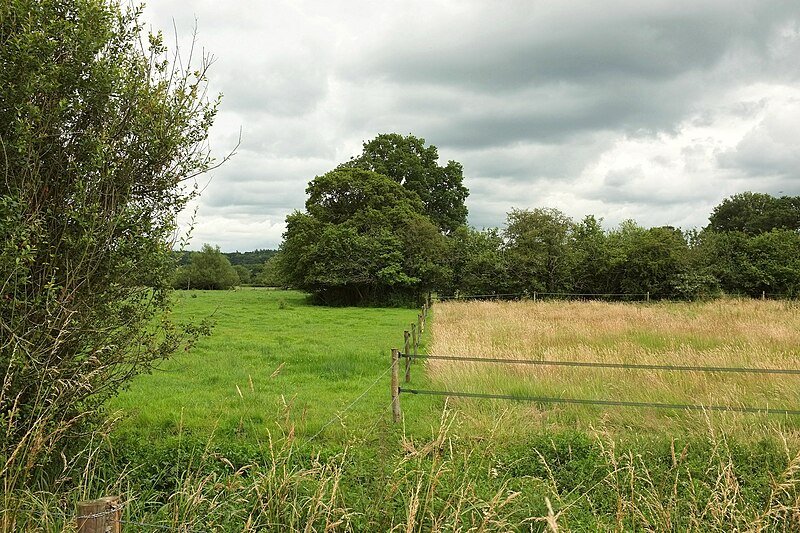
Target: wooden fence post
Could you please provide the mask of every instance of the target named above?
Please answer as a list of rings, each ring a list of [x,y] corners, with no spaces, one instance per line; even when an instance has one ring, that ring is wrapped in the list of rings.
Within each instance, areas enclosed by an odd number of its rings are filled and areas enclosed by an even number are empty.
[[[400,421],[401,415],[399,393],[399,372],[398,368],[399,358],[399,351],[393,348],[392,353],[391,381],[392,393],[392,401],[393,421],[396,423]]]
[[[76,519],[76,525],[78,533],[121,533],[120,521],[121,513],[120,497],[116,496],[99,498],[98,500],[78,502],[77,506],[78,510],[78,516]]]
[[[418,355],[418,351],[419,339],[418,331],[416,325],[412,323],[411,325],[412,345],[413,355],[416,356]]]
[[[422,313],[418,314],[418,318],[417,322],[418,324],[418,328],[420,335],[424,332],[424,321]]]
[[[646,301],[649,305],[650,301],[650,294],[649,290],[646,294]]]
[[[535,303],[537,300],[537,293],[538,292],[534,291],[533,296],[533,302]]]
[[[411,359],[409,349],[409,345],[410,333],[406,330],[404,333],[404,352],[406,357],[405,366],[405,381],[406,383],[410,382],[410,373]]]

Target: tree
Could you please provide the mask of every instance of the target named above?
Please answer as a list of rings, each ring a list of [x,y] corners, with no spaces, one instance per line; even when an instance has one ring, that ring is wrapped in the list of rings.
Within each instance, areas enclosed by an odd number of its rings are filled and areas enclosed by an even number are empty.
[[[261,286],[272,287],[278,287],[285,286],[286,284],[282,277],[282,268],[280,263],[282,259],[281,253],[278,253],[271,256],[264,264],[259,273],[254,279],[254,284]]]
[[[452,276],[449,282],[443,287],[445,294],[459,294],[467,296],[491,295],[508,292],[507,281],[508,276],[503,251],[503,241],[497,229],[493,228],[481,231],[464,226],[455,230],[450,236],[445,257]]]
[[[601,227],[601,221],[591,215],[587,215],[582,221],[573,227],[571,245],[573,257],[573,290],[578,293],[587,294],[605,294],[620,293],[619,282],[616,276],[615,267],[621,260],[620,255],[621,251],[613,246],[606,231]]]
[[[327,304],[408,303],[433,287],[443,273],[441,260],[444,238],[423,213],[424,208],[417,194],[380,174],[355,168],[343,168],[315,178],[307,188],[306,213],[296,212],[288,216],[280,256],[281,276],[289,285],[312,292],[321,301]]]
[[[103,403],[134,376],[148,370],[199,334],[198,328],[178,326],[169,319],[169,280],[174,269],[172,242],[176,215],[195,192],[184,183],[213,165],[205,142],[218,105],[205,99],[207,61],[191,72],[169,64],[160,34],[141,39],[137,12],[107,1],[49,0],[11,0],[0,3],[0,300],[0,363],[5,375],[0,394],[0,471],[7,491],[32,481],[36,470],[45,467],[95,420]]]
[[[781,296],[795,296],[800,294],[800,235],[797,231],[776,229],[753,236],[740,231],[718,232],[704,231],[702,247],[707,269],[719,280],[721,288],[727,293],[748,295],[756,298],[763,293]]]
[[[190,264],[179,268],[176,274],[175,288],[184,289],[217,290],[226,290],[232,288],[242,280],[228,259],[221,252],[219,247],[203,244],[201,251],[191,253]],[[245,273],[249,274],[248,270],[244,269]]]
[[[800,197],[783,196],[779,198],[763,193],[745,192],[728,197],[719,205],[714,208],[710,216],[708,229],[718,232],[738,231],[750,235],[756,235],[776,229],[800,230]]]
[[[234,270],[237,275],[238,281],[237,285],[249,285],[251,282],[253,277],[250,270],[243,265],[239,264],[237,265],[232,265]]]
[[[356,168],[372,171],[388,177],[419,196],[424,206],[424,212],[435,225],[444,233],[449,233],[466,224],[467,212],[465,201],[469,193],[463,185],[463,169],[460,163],[451,160],[443,167],[438,165],[438,149],[433,145],[426,147],[424,139],[392,133],[378,135],[375,139],[364,143],[362,154],[341,165],[339,169]]]
[[[620,292],[628,294],[640,294],[649,293],[652,298],[676,298],[674,288],[688,268],[688,248],[682,232],[678,229],[666,226],[645,229],[633,223],[629,222],[623,224],[613,239],[621,249],[624,260],[617,265],[620,270]]]
[[[558,209],[538,208],[533,210],[525,210],[513,209],[507,216],[506,228],[503,233],[506,243],[505,249],[511,285],[513,292],[568,292],[572,290],[572,259],[570,243],[574,222]]]

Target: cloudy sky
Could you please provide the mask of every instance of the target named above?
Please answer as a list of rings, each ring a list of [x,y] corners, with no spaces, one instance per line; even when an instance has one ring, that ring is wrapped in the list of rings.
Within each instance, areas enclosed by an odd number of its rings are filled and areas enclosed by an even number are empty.
[[[470,224],[476,227],[501,227],[510,208],[555,207],[576,219],[594,213],[610,228],[629,217],[646,226],[702,227],[712,207],[729,195],[747,190],[800,196],[800,2],[772,0],[482,1],[458,0],[347,1],[331,0],[154,0],[145,8],[144,21],[174,41],[176,32],[184,52],[196,26],[198,47],[214,55],[209,90],[223,94],[222,108],[212,133],[212,151],[221,157],[241,140],[234,159],[213,172],[198,204],[191,249],[209,241],[228,251],[278,247],[287,213],[304,206],[307,182],[360,152],[362,143],[381,133],[413,134],[438,147],[442,165],[451,158],[463,163]]]

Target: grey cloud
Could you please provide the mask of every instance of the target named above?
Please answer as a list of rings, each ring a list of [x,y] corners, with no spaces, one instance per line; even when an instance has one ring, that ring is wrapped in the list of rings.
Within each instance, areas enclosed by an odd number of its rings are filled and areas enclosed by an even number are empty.
[[[506,2],[463,11],[451,17],[449,33],[440,27],[441,20],[433,17],[409,26],[404,18],[396,21],[405,31],[390,31],[389,37],[358,59],[358,65],[347,64],[355,73],[367,76],[380,75],[405,83],[422,81],[504,91],[552,80],[587,82],[624,78],[667,79],[687,70],[706,70],[719,63],[736,48],[751,50],[758,56],[765,56],[764,41],[789,14],[796,17],[800,9],[790,2],[682,2],[674,3],[654,2],[566,3],[560,8],[529,2]]]
[[[472,225],[499,227],[512,207],[557,207],[577,219],[590,212],[613,224],[630,217],[645,225],[703,225],[710,209],[729,194],[751,189],[799,194],[800,140],[775,118],[787,113],[774,87],[795,88],[800,77],[800,3],[795,0],[646,0],[510,2],[410,0],[400,3],[377,3],[360,0],[213,3],[164,1],[153,7],[161,16],[178,15],[179,32],[197,13],[200,42],[216,55],[211,90],[225,93],[213,140],[224,148],[242,125],[240,154],[219,171],[201,199],[202,234],[210,239],[219,228],[218,242],[244,249],[278,243],[284,215],[304,206],[306,182],[359,152],[362,143],[385,131],[417,135],[438,146],[443,160],[454,159],[463,163]],[[763,123],[738,141],[743,126],[759,119]],[[639,153],[622,153],[618,146],[630,146]],[[254,244],[245,244],[249,226]]]

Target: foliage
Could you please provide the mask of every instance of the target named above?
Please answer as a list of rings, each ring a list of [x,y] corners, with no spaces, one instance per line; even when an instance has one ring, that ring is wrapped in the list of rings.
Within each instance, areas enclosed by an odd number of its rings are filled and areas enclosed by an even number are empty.
[[[555,209],[540,208],[532,210],[513,210],[508,214],[506,227],[503,233],[505,240],[505,252],[508,263],[509,284],[512,292],[568,292],[572,290],[571,278],[572,262],[570,251],[570,241],[573,229],[573,221],[563,213]]]
[[[246,266],[240,265],[232,265],[234,270],[237,275],[238,282],[237,285],[247,285],[251,284],[252,280],[251,272]]]
[[[222,252],[234,267],[241,266],[247,269],[249,277],[256,282],[265,264],[279,252],[273,249],[256,249],[256,250],[244,252]],[[238,267],[236,272],[242,272]]]
[[[748,235],[756,235],[776,229],[800,230],[800,197],[784,196],[777,198],[765,193],[744,192],[731,196],[714,208],[710,216],[708,229],[717,232],[726,232],[735,231],[744,233]]]
[[[503,241],[497,229],[491,229],[480,231],[464,226],[455,230],[450,236],[446,253],[446,263],[453,276],[439,289],[443,294],[450,295],[491,295],[509,291],[505,281],[507,277],[505,258],[502,250]]]
[[[219,246],[212,246],[204,243],[200,252],[191,252],[190,264],[180,267],[176,272],[174,284],[175,288],[184,289],[223,290],[232,288],[240,282],[240,277],[225,255],[220,252]]]
[[[102,404],[136,375],[145,372],[197,335],[198,329],[179,327],[169,319],[170,304],[168,280],[174,267],[171,244],[176,215],[194,193],[183,184],[212,164],[206,145],[207,132],[215,117],[216,105],[205,98],[207,60],[194,72],[170,64],[160,35],[142,36],[135,9],[124,11],[115,2],[67,0],[11,0],[0,3],[0,249],[0,365],[5,373],[0,396],[0,471],[6,495],[35,480],[34,475],[56,458],[70,457],[68,446],[78,444],[85,428],[96,419]],[[15,512],[4,506],[3,521]]]
[[[674,289],[681,274],[685,272],[688,260],[688,247],[682,233],[675,228],[667,227],[642,228],[630,220],[620,225],[620,228],[609,235],[611,246],[617,249],[617,260],[614,266],[616,278],[618,282],[618,292],[625,294],[642,294],[649,293],[652,298],[672,298],[676,296]]]
[[[288,216],[280,263],[283,277],[292,287],[313,292],[318,299],[328,304],[384,303],[393,301],[397,303],[415,300],[434,287],[446,271],[440,266],[444,239],[423,213],[424,208],[418,196],[385,176],[356,168],[344,168],[317,177],[307,187],[306,213],[296,212]]]
[[[434,145],[425,147],[425,140],[411,135],[405,137],[394,133],[378,135],[375,139],[364,143],[362,154],[341,165],[339,169],[356,168],[372,171],[388,177],[419,196],[424,204],[424,213],[442,232],[449,233],[466,224],[467,212],[465,201],[469,193],[463,185],[463,169],[461,164],[451,160],[443,167],[438,165],[438,150]]]
[[[278,253],[268,259],[261,268],[259,274],[253,278],[253,284],[258,286],[273,287],[283,287],[287,285],[282,276],[282,268],[280,264],[282,254]]]
[[[748,295],[754,297],[760,296],[764,293],[773,296],[786,297],[800,295],[800,235],[797,231],[776,229],[753,236],[743,232],[733,231],[721,233],[704,232],[703,239],[704,257],[708,268],[719,281],[721,288],[728,293]]]

